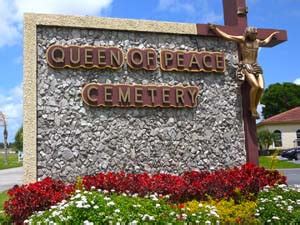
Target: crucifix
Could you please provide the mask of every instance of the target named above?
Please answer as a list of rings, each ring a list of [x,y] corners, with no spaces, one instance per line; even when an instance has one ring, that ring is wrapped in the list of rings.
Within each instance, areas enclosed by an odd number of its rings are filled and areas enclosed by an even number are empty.
[[[247,155],[247,161],[254,164],[258,165],[258,147],[256,133],[256,125],[255,120],[258,116],[256,109],[263,91],[263,83],[262,70],[256,61],[259,47],[272,47],[287,40],[287,32],[284,30],[264,29],[248,28],[247,17],[248,9],[246,5],[246,0],[223,0],[223,8],[225,25],[223,26],[207,24],[197,24],[197,34],[203,36],[218,36],[238,43],[239,51],[239,58],[240,64],[237,70],[237,74],[241,80],[246,80],[241,87],[243,103],[243,113],[245,136],[245,140]]]

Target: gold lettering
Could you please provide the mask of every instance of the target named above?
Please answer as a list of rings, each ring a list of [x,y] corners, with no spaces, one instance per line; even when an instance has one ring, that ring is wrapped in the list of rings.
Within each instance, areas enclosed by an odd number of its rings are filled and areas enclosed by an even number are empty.
[[[225,68],[225,62],[224,55],[218,54],[216,56],[216,68],[219,70],[224,70]]]
[[[119,87],[119,102],[121,102],[126,103],[126,102],[130,103],[130,89],[128,86],[126,89],[125,95],[121,87]]]
[[[170,98],[169,100],[170,94],[170,89],[168,88],[164,88],[162,89],[163,101],[161,102],[168,104],[170,103]]]
[[[111,66],[115,65],[114,64],[114,62],[116,63],[116,67],[118,67],[122,64],[122,60],[121,55],[119,50],[118,48],[117,55],[116,54],[113,50],[110,51],[111,55]]]
[[[189,87],[188,92],[190,95],[193,106],[194,104],[195,106],[197,95],[198,90],[194,88],[190,88]]]
[[[150,93],[151,98],[151,102],[154,103],[154,99],[156,91],[156,88],[153,88],[149,87],[148,90]]]
[[[135,102],[138,103],[143,103],[142,97],[142,93],[141,93],[143,90],[143,88],[135,87]]]
[[[70,47],[70,61],[72,64],[76,64],[80,62],[80,48],[77,47]],[[77,57],[76,58],[78,59],[74,60],[73,55],[73,49],[75,48],[77,51]]]
[[[184,53],[180,52],[177,52],[177,66],[180,67],[184,67]]]
[[[181,102],[184,106],[184,96],[183,98],[184,94],[184,91],[181,89],[177,89],[176,87],[176,103],[179,104]]]
[[[53,48],[51,53],[51,57],[54,62],[59,63],[63,63],[65,59],[64,48],[60,46],[57,46]],[[56,55],[56,53],[59,53],[59,56]]]
[[[194,53],[190,54],[192,55],[190,60],[189,67],[191,70],[194,64],[195,65],[198,67],[199,70],[201,67],[201,66],[198,60],[198,58],[196,54]]]
[[[106,86],[104,88],[104,101],[107,102],[112,102],[112,89],[114,88]]]
[[[96,103],[98,101],[97,97],[93,98],[92,95],[92,91],[97,91],[98,94],[98,86],[94,84],[90,85],[88,85],[86,92],[87,99],[91,102]]]
[[[93,63],[92,59],[93,57],[93,49],[86,49],[88,48],[84,49],[85,57],[85,62],[86,66],[88,63],[88,65],[92,65]]]
[[[173,52],[165,52],[165,67],[169,67],[167,66],[171,64],[172,66],[172,62],[174,57],[172,53]]]
[[[212,62],[212,56],[210,55],[204,55],[203,58],[203,64],[206,68],[211,69],[213,67]],[[208,64],[208,60],[206,59],[209,59],[210,63],[211,64]]]
[[[98,64],[104,66],[106,65],[106,58],[105,49],[98,49]]]
[[[131,56],[131,60],[133,64],[137,66],[142,64],[144,59],[143,60],[143,55],[140,50],[136,49],[134,50],[132,50]],[[139,59],[137,60],[135,57],[135,55],[137,55]]]
[[[155,52],[154,52],[150,50],[148,50],[147,53],[147,66],[154,65],[155,63],[154,59],[157,58],[154,56],[156,56]],[[152,61],[152,65],[151,63]]]

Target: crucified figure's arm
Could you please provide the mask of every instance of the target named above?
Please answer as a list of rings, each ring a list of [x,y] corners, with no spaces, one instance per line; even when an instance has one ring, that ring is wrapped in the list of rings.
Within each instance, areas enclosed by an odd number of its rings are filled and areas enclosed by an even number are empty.
[[[277,32],[274,32],[270,35],[264,40],[259,42],[259,45],[262,46],[266,45],[271,42],[272,38],[277,34],[281,32],[275,31]]]
[[[226,33],[219,29],[216,25],[212,24],[209,24],[209,28],[216,33],[228,40],[238,42],[242,42],[244,41],[244,37],[242,36],[236,36],[230,35]]]

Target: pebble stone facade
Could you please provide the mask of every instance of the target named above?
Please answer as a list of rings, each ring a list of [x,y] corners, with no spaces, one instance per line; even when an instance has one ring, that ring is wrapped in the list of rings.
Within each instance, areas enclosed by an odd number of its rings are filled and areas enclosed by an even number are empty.
[[[177,174],[187,170],[215,169],[236,166],[246,162],[246,156],[240,88],[235,77],[235,72],[238,61],[236,44],[217,38],[202,37],[191,35],[168,34],[124,31],[117,31],[44,26],[37,26],[37,178],[41,179],[49,176],[69,181],[74,181],[78,175],[93,174],[100,171],[154,172],[165,172]],[[124,53],[130,48],[134,47],[143,48],[155,48],[159,54],[160,49],[205,51],[224,51],[226,55],[226,73],[211,73],[164,72],[159,69],[155,71],[133,70],[124,64],[122,70],[76,69],[53,69],[47,65],[46,56],[46,50],[51,44],[69,45],[115,46],[123,49]],[[83,84],[92,82],[124,84],[158,84],[181,85],[198,85],[200,89],[197,107],[193,109],[151,108],[94,108],[84,105],[80,95]]]

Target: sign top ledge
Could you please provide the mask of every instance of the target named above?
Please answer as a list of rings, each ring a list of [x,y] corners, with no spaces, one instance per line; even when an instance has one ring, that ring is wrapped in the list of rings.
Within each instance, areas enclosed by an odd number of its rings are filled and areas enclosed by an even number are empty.
[[[99,29],[116,30],[125,31],[140,32],[163,33],[176,34],[197,35],[197,28],[196,24],[186,23],[166,22],[146,20],[129,19],[109,18],[105,17],[85,16],[60,15],[52,14],[47,14],[25,13],[24,16],[24,28],[31,26],[50,26],[71,27],[76,28]]]

